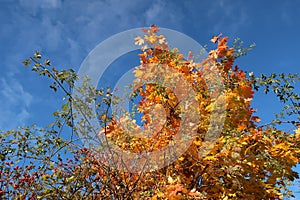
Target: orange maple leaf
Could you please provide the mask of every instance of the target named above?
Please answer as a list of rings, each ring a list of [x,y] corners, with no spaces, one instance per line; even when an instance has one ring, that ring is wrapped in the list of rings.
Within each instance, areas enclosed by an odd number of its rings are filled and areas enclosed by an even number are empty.
[[[220,35],[215,36],[214,35],[210,41],[214,43],[217,43],[219,39],[222,35],[222,33],[218,34]]]

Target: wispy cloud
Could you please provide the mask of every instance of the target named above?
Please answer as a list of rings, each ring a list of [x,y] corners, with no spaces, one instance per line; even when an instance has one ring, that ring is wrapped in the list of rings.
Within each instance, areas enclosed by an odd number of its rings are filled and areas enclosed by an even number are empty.
[[[22,7],[27,10],[28,10],[34,14],[35,14],[41,9],[55,9],[60,7],[62,3],[62,1],[60,0],[45,0],[41,1],[37,0],[20,0],[19,2]]]
[[[249,20],[247,24],[246,22],[250,19],[246,10],[242,4],[238,2],[220,0],[220,1],[215,2],[215,4],[210,4],[207,12],[207,16],[213,20],[214,22],[212,26],[212,31],[216,34],[225,31],[232,34],[236,34],[241,27],[249,25]]]
[[[30,117],[30,115],[28,111],[28,108],[31,104],[33,100],[33,96],[29,93],[25,91],[21,84],[16,80],[14,79],[8,80],[4,78],[0,78],[0,97],[1,101],[0,108],[0,129],[5,130],[5,129],[14,128],[19,125],[21,125],[25,124]]]
[[[31,117],[33,108],[29,108],[33,101],[33,97],[39,96],[37,88],[26,84],[26,91],[20,82],[31,82],[32,76],[24,76],[24,73],[31,73],[20,67],[23,60],[36,50],[40,50],[47,55],[48,58],[53,58],[53,62],[56,67],[65,68],[78,68],[88,52],[100,42],[115,33],[142,25],[144,19],[136,18],[139,9],[146,10],[147,4],[142,4],[138,1],[122,1],[118,0],[108,1],[74,1],[50,0],[41,1],[35,0],[20,0],[16,2],[7,1],[3,6],[0,16],[11,16],[8,18],[1,17],[0,22],[2,25],[0,32],[1,45],[0,54],[1,65],[0,82],[0,129],[8,129],[24,123]]]
[[[13,105],[17,105],[21,102],[27,107],[29,106],[32,100],[32,96],[29,93],[25,92],[21,84],[16,80],[10,80],[9,82],[3,78],[2,78],[0,83],[1,87],[1,95],[2,95]]]
[[[165,13],[166,10],[165,5],[166,3],[163,1],[156,1],[146,10],[145,14],[146,20],[146,22],[150,23],[157,20],[160,16],[161,18],[164,12]]]
[[[184,18],[185,14],[183,10],[183,4],[175,1],[154,0],[150,5],[145,11],[143,15],[145,16],[145,21],[146,25],[155,24],[159,26],[168,28],[172,27],[177,30],[182,30],[185,23]]]

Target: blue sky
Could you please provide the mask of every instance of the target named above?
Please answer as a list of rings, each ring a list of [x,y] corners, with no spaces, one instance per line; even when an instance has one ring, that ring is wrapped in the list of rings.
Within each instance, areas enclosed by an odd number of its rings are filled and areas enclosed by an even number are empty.
[[[114,34],[130,29],[148,26],[152,24],[182,32],[196,40],[202,45],[208,44],[212,36],[221,33],[228,35],[231,39],[239,37],[248,45],[255,42],[257,46],[246,57],[240,58],[237,62],[241,68],[258,73],[289,72],[294,73],[299,72],[299,52],[298,45],[300,45],[300,1],[294,0],[285,1],[273,0],[266,1],[255,0],[251,1],[225,0],[206,1],[202,0],[171,1],[153,0],[89,0],[85,1],[79,0],[0,0],[0,101],[0,129],[5,130],[17,127],[17,126],[37,122],[42,126],[52,121],[49,117],[61,101],[61,94],[53,95],[48,88],[50,82],[37,76],[28,69],[22,66],[21,62],[38,50],[44,55],[51,60],[53,65],[60,69],[71,68],[78,70],[84,59],[91,50],[102,41]],[[258,115],[262,116],[262,121],[267,122],[280,108],[274,99],[257,94],[254,106],[258,111]]]

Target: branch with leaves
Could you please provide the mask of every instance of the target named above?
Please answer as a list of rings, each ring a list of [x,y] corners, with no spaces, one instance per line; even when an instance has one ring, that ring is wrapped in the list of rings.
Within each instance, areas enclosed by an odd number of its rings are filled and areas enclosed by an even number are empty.
[[[135,113],[142,115],[142,128],[137,126],[128,113],[123,116],[116,116],[110,113],[113,98],[121,101],[107,88],[95,88],[85,79],[80,87],[74,87],[78,78],[73,69],[58,71],[48,59],[41,63],[42,55],[38,52],[22,63],[40,75],[49,77],[54,83],[49,87],[56,92],[59,88],[63,93],[65,101],[60,110],[54,112],[55,121],[44,129],[36,126],[21,127],[17,130],[0,133],[0,199],[162,199],[281,199],[285,196],[293,196],[288,187],[299,176],[293,169],[300,160],[299,96],[293,84],[300,80],[298,75],[284,74],[260,75],[248,74],[235,64],[237,58],[246,54],[253,46],[244,49],[240,40],[236,40],[231,48],[228,43],[229,37],[215,36],[211,41],[216,45],[216,49],[211,50],[207,58],[197,63],[191,53],[186,59],[179,49],[170,49],[166,38],[159,34],[159,28],[153,25],[148,29],[142,29],[144,36],[135,38],[136,44],[141,46],[140,63],[134,70],[135,80],[132,87],[136,89],[132,96],[133,103],[135,98],[139,100]],[[187,150],[175,158],[173,162],[155,170],[146,170],[150,160],[135,173],[126,170],[129,166],[116,149],[137,154],[157,151],[173,143],[182,119],[180,102],[174,93],[170,88],[154,84],[141,85],[144,79],[151,74],[151,67],[166,66],[160,70],[168,69],[181,75],[191,86],[198,102],[194,110],[199,110],[199,122],[197,123],[196,134]],[[204,76],[212,69],[217,70],[222,78],[225,92],[226,106],[226,116],[222,131],[214,144],[204,138],[210,124],[210,120],[214,110],[214,101],[206,85],[207,81],[215,82],[214,76]],[[255,91],[263,89],[266,94],[273,91],[284,105],[283,112],[269,124],[263,125],[257,124],[260,120],[251,104]],[[102,149],[87,148],[79,141],[88,138],[102,145]],[[274,125],[283,123],[292,125],[292,132],[287,132]],[[97,131],[90,121],[96,117],[102,129]],[[208,145],[212,147],[204,157],[199,156]],[[176,80],[176,76],[171,72],[165,78],[169,80]],[[81,94],[80,98],[72,95],[74,88]],[[161,107],[165,112],[165,116],[158,112]],[[186,129],[184,134],[188,135],[191,130]],[[96,107],[97,115],[92,112]],[[285,115],[290,119],[284,120]]]

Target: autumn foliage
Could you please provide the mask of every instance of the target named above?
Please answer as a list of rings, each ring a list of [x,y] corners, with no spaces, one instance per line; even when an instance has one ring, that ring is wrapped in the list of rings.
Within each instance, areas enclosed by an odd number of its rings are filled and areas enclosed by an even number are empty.
[[[0,170],[0,197],[4,199],[10,197],[30,198],[81,199],[212,199],[282,199],[284,195],[290,195],[287,188],[288,184],[299,176],[292,168],[299,162],[300,154],[300,128],[295,127],[294,133],[289,133],[270,126],[258,125],[260,118],[255,115],[255,110],[251,105],[254,93],[253,80],[234,63],[237,57],[237,50],[229,46],[227,37],[215,36],[211,41],[217,45],[216,49],[210,51],[207,58],[197,63],[191,52],[187,58],[180,53],[180,49],[170,49],[166,39],[163,35],[159,35],[159,28],[153,25],[148,29],[143,29],[144,36],[135,38],[136,44],[141,46],[140,63],[134,70],[135,80],[133,85],[134,95],[140,97],[137,107],[137,112],[142,113],[143,126],[139,127],[129,115],[117,116],[110,118],[106,115],[101,115],[100,119],[105,121],[105,127],[99,131],[98,136],[111,145],[116,146],[119,150],[140,154],[157,151],[169,145],[181,145],[173,142],[182,123],[182,107],[172,88],[164,87],[158,84],[143,84],[143,80],[151,76],[158,76],[154,70],[171,71],[164,80],[176,80],[174,73],[180,74],[190,85],[194,93],[197,104],[189,109],[197,111],[197,123],[194,127],[195,133],[186,151],[179,155],[163,167],[151,168],[146,167],[134,172],[125,169],[127,165],[122,165],[123,169],[114,165],[116,158],[120,160],[118,152],[111,149],[99,157],[99,152],[84,148],[65,142],[64,147],[69,146],[69,154],[74,157],[66,160],[49,158],[43,161],[47,168],[42,171],[32,163],[24,167],[10,160],[2,164]],[[206,139],[206,133],[212,125],[211,118],[216,107],[215,102],[220,98],[225,107],[223,121],[221,131],[217,133],[215,140]],[[221,87],[217,86],[213,90],[209,90],[208,83],[214,83],[216,78],[222,78],[222,91],[215,91]],[[218,73],[219,77],[211,76],[210,70]],[[186,128],[184,134],[189,135],[192,129]],[[62,144],[52,143],[58,147]],[[18,139],[22,139],[19,133]]]

